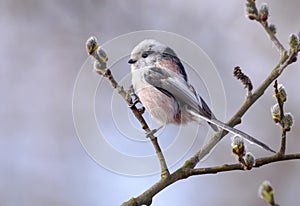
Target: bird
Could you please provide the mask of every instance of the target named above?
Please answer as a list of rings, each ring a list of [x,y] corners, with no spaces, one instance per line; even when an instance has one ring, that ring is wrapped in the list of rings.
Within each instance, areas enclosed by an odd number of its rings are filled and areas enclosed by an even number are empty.
[[[188,75],[183,65],[173,49],[162,43],[153,39],[145,39],[136,45],[131,52],[128,63],[131,64],[132,84],[135,93],[142,104],[153,120],[164,127],[169,124],[184,125],[190,122],[204,120],[216,131],[220,131],[219,128],[246,139],[251,142],[271,152],[275,153],[276,152],[267,145],[244,132],[230,126],[217,119],[205,101],[197,92],[188,79]]]

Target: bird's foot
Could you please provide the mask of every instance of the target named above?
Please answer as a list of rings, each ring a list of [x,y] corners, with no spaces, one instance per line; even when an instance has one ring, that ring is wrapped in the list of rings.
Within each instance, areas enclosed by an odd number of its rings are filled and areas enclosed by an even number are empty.
[[[156,137],[153,135],[160,130],[160,129],[164,127],[162,126],[158,127],[160,128],[154,129],[146,133],[146,137],[151,139],[152,138]]]
[[[128,105],[129,109],[130,107],[131,109],[139,103],[141,103],[138,96],[134,93],[131,94],[132,99],[132,103]],[[139,108],[138,109],[139,113],[142,114],[145,112],[145,108],[143,106]]]
[[[136,106],[136,104],[140,103],[140,101],[138,97],[135,93],[132,93],[131,95],[132,99],[132,103],[127,106],[130,108],[131,108],[135,106]]]

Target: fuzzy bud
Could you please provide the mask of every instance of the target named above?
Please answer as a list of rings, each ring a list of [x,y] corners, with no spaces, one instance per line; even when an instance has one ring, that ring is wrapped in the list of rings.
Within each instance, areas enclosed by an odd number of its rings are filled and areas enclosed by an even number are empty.
[[[270,24],[269,27],[269,29],[272,33],[273,34],[275,35],[277,32],[276,26],[274,24]]]
[[[86,47],[88,54],[94,57],[95,61],[93,67],[94,65],[94,70],[95,70],[101,73],[101,74],[104,72],[99,70],[104,70],[108,67],[107,66],[108,57],[106,53],[103,49],[99,47],[96,37],[93,37],[93,36],[89,38],[86,43]]]
[[[294,118],[292,114],[290,113],[286,113],[282,119],[281,122],[283,126],[286,131],[290,131],[293,124],[293,120]]]
[[[108,57],[106,53],[103,49],[99,47],[100,48],[97,48],[96,52],[93,53],[93,55],[96,61],[94,63],[94,68],[97,72],[99,70],[103,70],[107,69],[107,65]]]
[[[269,10],[267,4],[262,4],[262,5],[259,11],[259,17],[262,22],[266,22],[268,19],[269,14]]]
[[[276,97],[276,94],[278,98],[281,103],[286,102],[287,98],[287,94],[283,85],[281,84],[279,84],[278,87],[278,93],[273,95]]]
[[[258,192],[258,194],[260,198],[266,200],[266,202],[270,204],[271,205],[275,205],[274,196],[274,191],[269,181],[265,180],[260,186]]]
[[[280,108],[277,102],[276,104],[271,107],[271,110],[272,118],[276,124],[277,123],[280,122],[281,119]]]
[[[299,41],[299,39],[297,35],[295,34],[291,34],[289,38],[291,52],[293,52],[298,51]]]
[[[232,148],[232,152],[238,156],[240,157],[245,155],[245,147],[244,142],[242,137],[238,136],[234,136],[232,139],[232,145],[231,143]]]
[[[89,38],[86,43],[86,48],[89,55],[93,55],[94,52],[98,49],[98,45],[96,37],[93,37],[93,36]]]
[[[250,152],[247,152],[245,156],[244,157],[244,163],[247,170],[253,169],[252,168],[255,164],[255,159],[254,155]]]
[[[100,48],[96,50],[97,54],[97,60],[100,62],[107,62],[108,61],[108,57],[105,51],[101,48]]]
[[[255,20],[256,18],[256,14],[254,13],[252,13],[254,12],[250,10],[250,12],[248,9],[247,15],[250,20]]]
[[[247,17],[251,20],[255,20],[257,18],[258,14],[258,12],[255,4],[255,0],[248,0],[248,2],[246,4],[246,9]]]

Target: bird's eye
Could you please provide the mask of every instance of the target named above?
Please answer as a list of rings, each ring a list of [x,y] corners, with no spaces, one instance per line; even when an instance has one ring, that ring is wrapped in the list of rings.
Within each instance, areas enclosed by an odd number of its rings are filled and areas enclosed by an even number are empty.
[[[148,53],[144,52],[146,53],[144,53],[141,55],[143,58],[147,58],[148,57]]]

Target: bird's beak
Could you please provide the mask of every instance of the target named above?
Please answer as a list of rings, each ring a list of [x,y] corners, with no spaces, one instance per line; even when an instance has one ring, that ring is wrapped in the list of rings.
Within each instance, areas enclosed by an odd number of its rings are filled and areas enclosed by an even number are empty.
[[[128,63],[131,64],[133,64],[137,62],[137,60],[131,59],[129,59]]]

